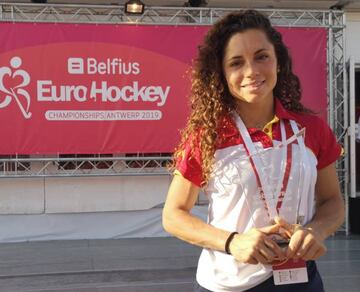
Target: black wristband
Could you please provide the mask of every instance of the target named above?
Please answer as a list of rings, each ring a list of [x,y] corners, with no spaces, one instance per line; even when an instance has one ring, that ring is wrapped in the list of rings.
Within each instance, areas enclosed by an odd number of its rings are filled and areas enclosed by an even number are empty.
[[[225,252],[230,255],[231,253],[229,247],[230,249],[230,244],[236,234],[238,234],[238,232],[232,232],[227,239],[225,245]]]

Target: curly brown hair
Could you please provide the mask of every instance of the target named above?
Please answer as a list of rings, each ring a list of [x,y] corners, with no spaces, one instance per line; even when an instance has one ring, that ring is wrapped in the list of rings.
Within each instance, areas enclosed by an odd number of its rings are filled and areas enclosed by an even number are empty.
[[[201,164],[203,176],[202,187],[208,183],[214,160],[215,146],[218,138],[217,133],[220,118],[236,109],[235,98],[230,94],[223,71],[223,59],[228,42],[234,34],[250,29],[263,30],[274,47],[279,69],[276,86],[273,91],[274,96],[279,99],[283,106],[288,110],[296,112],[309,112],[300,102],[301,90],[299,79],[292,71],[292,61],[287,47],[283,42],[281,34],[273,28],[268,18],[256,10],[247,10],[229,14],[214,24],[205,37],[203,43],[199,47],[198,57],[195,59],[192,72],[192,81],[190,101],[191,107],[191,113],[186,126],[183,130],[181,141],[173,156],[173,166],[176,167],[176,162],[182,159],[185,144],[190,143],[192,149],[199,147],[201,155]],[[189,154],[193,156],[194,152]]]

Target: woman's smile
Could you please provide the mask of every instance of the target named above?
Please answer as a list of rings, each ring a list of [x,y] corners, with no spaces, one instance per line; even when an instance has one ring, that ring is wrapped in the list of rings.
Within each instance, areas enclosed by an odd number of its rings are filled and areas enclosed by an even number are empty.
[[[246,89],[250,91],[253,91],[259,89],[265,82],[265,80],[260,80],[262,81],[258,81],[250,82],[244,85],[241,85],[241,87]]]

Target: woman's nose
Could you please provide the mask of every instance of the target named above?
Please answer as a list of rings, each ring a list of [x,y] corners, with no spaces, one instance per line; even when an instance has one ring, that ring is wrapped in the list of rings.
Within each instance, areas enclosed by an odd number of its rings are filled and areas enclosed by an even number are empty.
[[[258,75],[258,69],[254,61],[249,61],[245,63],[244,70],[244,76],[246,77],[250,77]]]

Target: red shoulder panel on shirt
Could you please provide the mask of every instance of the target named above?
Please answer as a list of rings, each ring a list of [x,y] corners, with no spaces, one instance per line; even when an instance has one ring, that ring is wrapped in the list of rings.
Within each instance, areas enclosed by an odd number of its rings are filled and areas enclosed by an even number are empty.
[[[325,167],[336,161],[340,157],[342,149],[341,145],[337,143],[336,138],[334,134],[326,122],[321,118],[315,115],[302,113],[292,113],[295,119],[294,119],[300,127],[305,127],[305,142],[306,146],[312,150],[318,161],[317,168],[320,169]]]

